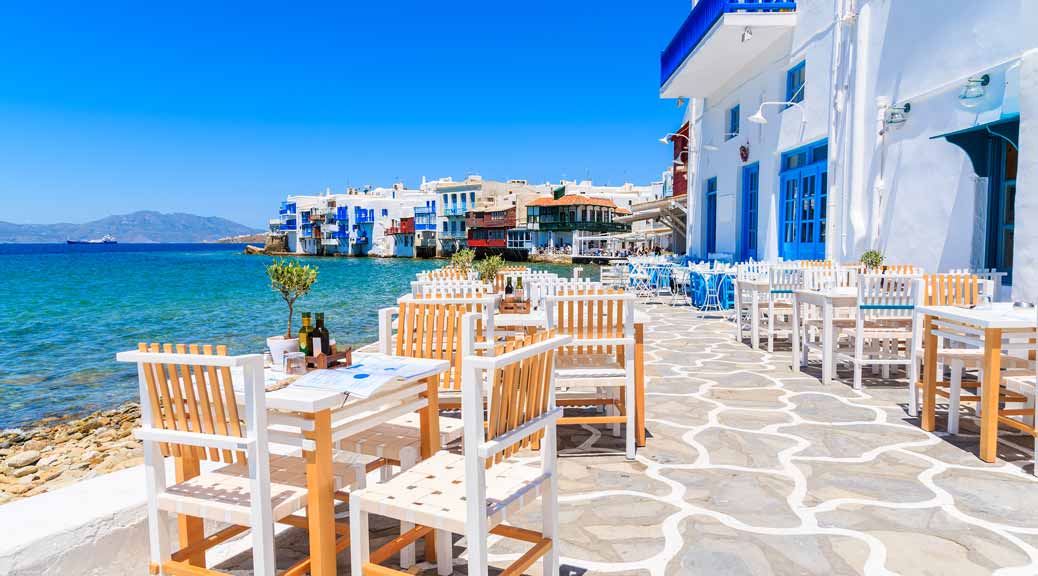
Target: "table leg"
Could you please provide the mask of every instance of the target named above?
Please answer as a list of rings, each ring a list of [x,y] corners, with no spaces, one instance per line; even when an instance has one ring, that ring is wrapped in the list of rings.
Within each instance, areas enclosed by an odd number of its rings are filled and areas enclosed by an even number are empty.
[[[420,422],[421,444],[420,451],[422,460],[429,458],[441,449],[440,440],[438,397],[438,376],[433,376],[426,379],[427,389],[425,395],[428,405],[419,412]],[[424,540],[424,546],[426,561],[432,563],[436,563],[436,550],[435,531],[430,531]]]
[[[935,418],[937,375],[937,350],[938,338],[933,332],[933,317],[928,315],[923,318],[923,337],[924,355],[923,376],[924,380],[923,387],[923,396],[921,420],[921,426],[923,430],[932,431],[936,429]]]
[[[331,434],[331,410],[323,410],[312,415],[314,430],[306,433],[306,437],[315,443],[314,451],[304,451],[308,494],[307,514],[311,560],[310,573],[314,576],[331,576],[336,574],[335,525],[333,465],[333,454]]]
[[[735,302],[735,309],[736,313],[735,316],[736,342],[741,342],[742,336],[742,328],[741,324],[742,318],[742,304],[741,289],[738,283],[736,281],[734,294]]]
[[[751,319],[751,346],[754,350],[758,348],[759,336],[759,326],[758,322],[759,312],[759,291],[754,288],[751,299],[752,309],[750,315]]]
[[[825,385],[831,384],[834,369],[833,338],[833,307],[830,301],[826,300],[822,308],[823,318],[822,349],[823,353],[822,380]]]
[[[645,416],[645,376],[644,353],[644,325],[639,323],[635,325],[634,369],[635,373],[635,402],[636,410],[635,417],[636,445],[643,448],[646,443]]]
[[[980,457],[983,461],[991,463],[996,461],[997,457],[998,410],[999,391],[1002,329],[986,329],[984,339],[984,374],[981,392],[981,402],[982,406],[980,440]]]
[[[801,337],[800,336],[801,331],[800,318],[801,312],[798,298],[795,293],[793,296],[792,327],[792,341],[791,345],[792,353],[792,367],[794,371],[799,373],[801,369],[800,356]]]

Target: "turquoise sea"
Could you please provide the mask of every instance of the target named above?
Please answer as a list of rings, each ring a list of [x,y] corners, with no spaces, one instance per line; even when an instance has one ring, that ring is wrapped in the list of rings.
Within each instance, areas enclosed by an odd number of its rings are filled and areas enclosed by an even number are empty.
[[[280,297],[271,291],[263,269],[271,258],[243,255],[241,245],[185,244],[49,245],[0,245],[0,429],[22,425],[43,417],[76,414],[113,406],[137,398],[136,367],[115,362],[115,352],[135,348],[138,342],[227,343],[232,354],[262,352],[266,337],[284,332],[288,311]],[[377,340],[377,309],[393,304],[418,272],[445,264],[437,260],[354,258],[305,258],[319,268],[319,278],[312,292],[297,303],[296,312],[308,310],[325,312],[331,336],[340,343],[360,345]],[[569,275],[569,266],[532,265]],[[597,276],[597,271],[586,268],[586,275]]]

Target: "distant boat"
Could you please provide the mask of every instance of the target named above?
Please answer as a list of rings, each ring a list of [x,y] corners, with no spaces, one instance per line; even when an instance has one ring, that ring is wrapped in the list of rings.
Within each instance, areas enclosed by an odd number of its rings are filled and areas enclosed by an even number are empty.
[[[104,235],[101,239],[85,240],[66,240],[67,244],[116,244],[117,240],[113,236],[109,235]]]

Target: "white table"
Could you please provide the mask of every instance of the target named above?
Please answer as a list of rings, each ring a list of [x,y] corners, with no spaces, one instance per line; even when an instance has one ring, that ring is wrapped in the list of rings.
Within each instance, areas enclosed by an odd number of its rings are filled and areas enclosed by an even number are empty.
[[[352,398],[343,393],[326,390],[291,386],[265,393],[266,406],[271,415],[271,439],[277,439],[277,422],[302,418],[301,432],[306,466],[308,497],[307,515],[311,556],[310,573],[315,576],[336,575],[334,480],[332,475],[333,451],[335,438],[364,431],[405,413],[419,410],[422,437],[421,458],[427,458],[440,449],[439,438],[438,382],[436,376],[450,368],[448,360],[422,360],[435,365],[433,375],[390,383],[367,399]],[[354,362],[386,356],[376,353],[353,353]],[[426,541],[426,550],[436,550],[432,540]],[[243,395],[237,401],[244,402]]]
[[[980,345],[984,348],[983,379],[981,386],[980,458],[986,462],[995,462],[997,458],[997,438],[999,418],[999,392],[1003,333],[1008,332],[1020,332],[1033,335],[1038,326],[1038,314],[1035,309],[1015,309],[1011,303],[995,303],[972,308],[949,306],[927,306],[917,308],[917,312],[923,315],[924,379],[921,425],[924,430],[931,431],[935,430],[935,419],[937,375],[938,336],[950,341],[958,341],[972,347]],[[953,331],[944,330],[938,335],[935,322],[948,322],[955,323],[975,333],[976,337],[959,335]]]
[[[735,298],[736,341],[742,342],[743,327],[741,319],[743,303],[743,291],[751,292],[750,315],[751,347],[756,350],[759,346],[759,310],[761,299],[761,294],[770,294],[770,283],[768,279],[748,280],[734,280]]]
[[[822,383],[827,384],[831,383],[834,370],[834,361],[833,344],[834,332],[833,328],[834,310],[838,308],[851,308],[857,306],[857,288],[845,287],[818,291],[802,289],[793,291],[793,305],[792,368],[798,372],[806,362],[807,350],[806,346],[801,352],[802,306],[811,306],[820,308],[823,326],[821,339],[822,357]]]

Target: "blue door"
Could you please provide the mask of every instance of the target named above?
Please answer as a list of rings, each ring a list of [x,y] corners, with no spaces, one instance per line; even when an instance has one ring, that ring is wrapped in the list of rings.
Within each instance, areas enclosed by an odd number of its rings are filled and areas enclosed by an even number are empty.
[[[706,183],[706,231],[707,235],[706,242],[706,248],[707,256],[712,253],[716,252],[717,212],[717,182],[716,178],[710,178]]]
[[[819,260],[825,258],[828,184],[827,179],[827,143],[823,141],[782,155],[780,178],[780,214],[779,241],[780,255],[787,260]]]
[[[758,250],[758,203],[759,181],[759,163],[754,163],[743,168],[742,223],[742,260],[759,259]]]

